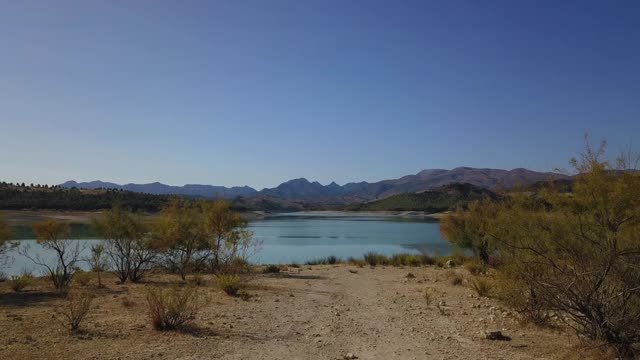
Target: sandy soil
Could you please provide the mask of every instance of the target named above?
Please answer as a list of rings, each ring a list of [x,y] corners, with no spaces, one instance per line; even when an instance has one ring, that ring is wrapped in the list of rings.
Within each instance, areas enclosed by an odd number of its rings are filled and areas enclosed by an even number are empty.
[[[349,352],[361,359],[561,359],[588,358],[584,354],[576,355],[581,346],[574,336],[523,324],[510,312],[493,299],[478,298],[468,286],[454,286],[447,279],[454,270],[468,279],[470,275],[464,269],[368,267],[360,268],[349,265],[322,265],[295,269],[279,274],[259,274],[248,283],[247,289],[253,296],[248,302],[228,296],[214,287],[212,277],[207,277],[208,284],[200,288],[209,300],[189,330],[180,332],[160,332],[153,330],[147,319],[143,286],[163,286],[179,281],[174,275],[154,275],[147,278],[148,284],[116,285],[114,276],[106,278],[107,289],[93,290],[96,295],[90,317],[83,326],[84,334],[72,337],[52,316],[54,309],[63,303],[42,283],[19,294],[11,293],[6,284],[1,285],[0,302],[0,359],[199,359],[204,358],[227,359],[343,359]],[[486,330],[499,330],[512,337],[512,341],[494,341],[485,339],[482,333]],[[428,306],[424,297],[424,288],[433,288],[436,294],[434,303]],[[133,302],[132,306],[122,305],[125,298]],[[410,271],[416,278],[406,278]]]

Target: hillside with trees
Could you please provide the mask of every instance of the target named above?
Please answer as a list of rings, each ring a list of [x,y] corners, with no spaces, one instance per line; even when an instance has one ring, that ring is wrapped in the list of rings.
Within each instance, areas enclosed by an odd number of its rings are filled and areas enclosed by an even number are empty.
[[[422,211],[432,213],[447,211],[466,206],[469,203],[476,200],[487,199],[496,200],[500,198],[495,192],[466,183],[457,183],[442,186],[431,190],[415,193],[406,193],[395,195],[379,200],[348,206],[346,209],[356,211]]]
[[[38,185],[14,184],[4,182],[0,184],[0,209],[7,210],[40,209],[92,211],[110,208],[117,201],[125,207],[135,210],[157,211],[168,202],[170,197],[166,195],[156,195],[111,189],[95,190],[82,190],[74,188],[68,189],[55,186],[51,187]]]

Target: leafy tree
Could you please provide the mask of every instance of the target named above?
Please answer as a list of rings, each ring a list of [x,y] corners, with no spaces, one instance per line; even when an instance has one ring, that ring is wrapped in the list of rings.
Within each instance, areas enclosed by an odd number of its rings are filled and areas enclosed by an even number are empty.
[[[459,209],[454,212],[443,217],[441,221],[440,230],[443,237],[457,246],[470,249],[485,263],[489,262],[491,254],[495,251],[494,229],[491,223],[486,220],[494,218],[501,206],[489,199],[483,200],[471,202],[466,210]]]
[[[179,198],[174,198],[162,210],[159,218],[154,227],[154,236],[155,246],[162,251],[164,260],[166,264],[169,268],[178,272],[183,280],[185,280],[195,255],[199,252],[207,248],[207,236],[206,229],[203,223],[203,216],[201,204]]]
[[[531,314],[558,313],[560,319],[580,334],[596,341],[609,344],[617,350],[621,358],[633,358],[640,355],[635,347],[640,341],[640,248],[640,173],[630,168],[628,159],[620,159],[614,164],[603,160],[604,144],[594,150],[589,145],[580,158],[571,161],[577,173],[570,194],[562,193],[551,188],[540,192],[534,197],[521,195],[513,196],[493,209],[486,210],[487,215],[478,222],[453,221],[446,225],[458,229],[450,232],[467,234],[469,225],[474,230],[470,233],[488,234],[500,255],[502,264],[498,269],[504,299]]]
[[[148,268],[155,256],[155,252],[152,246],[150,239],[147,235],[148,227],[141,215],[125,210],[120,204],[116,204],[112,209],[105,211],[101,217],[94,220],[94,226],[97,232],[104,240],[105,253],[110,261],[110,264],[115,271],[120,281],[124,282],[128,279],[133,282],[137,282],[141,280],[144,273]]]
[[[12,233],[11,229],[9,225],[0,213],[0,266],[5,264],[9,261],[8,253],[14,245],[9,242],[10,237]]]
[[[70,229],[68,224],[54,221],[55,220],[46,220],[32,224],[32,227],[38,243],[45,249],[55,254],[55,265],[51,265],[50,262],[44,260],[38,255],[32,257],[29,253],[29,247],[27,246],[21,249],[21,254],[29,259],[36,264],[45,268],[55,288],[61,292],[66,292],[71,282],[76,270],[77,264],[80,260],[80,255],[81,251],[80,242],[70,239]]]
[[[201,204],[204,215],[204,224],[208,242],[208,250],[210,254],[211,271],[216,272],[222,272],[227,270],[233,259],[238,257],[246,260],[250,256],[258,249],[260,244],[254,241],[252,237],[253,233],[246,229],[247,221],[239,214],[231,210],[229,203],[223,200],[216,200],[212,202],[206,202]]]

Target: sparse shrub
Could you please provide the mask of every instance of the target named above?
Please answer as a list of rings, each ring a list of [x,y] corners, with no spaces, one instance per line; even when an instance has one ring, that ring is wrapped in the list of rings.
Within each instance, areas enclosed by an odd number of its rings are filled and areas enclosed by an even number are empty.
[[[411,278],[415,278],[416,277],[413,273],[409,272],[410,273],[407,273],[405,277],[409,279]]]
[[[350,256],[347,260],[347,263],[351,264],[349,265],[354,265],[359,267],[360,268],[364,267],[364,265],[368,264],[362,259],[358,259],[351,257]]]
[[[365,254],[364,253],[364,258],[365,262],[372,266],[382,265],[386,265],[390,263],[390,259],[385,256],[376,252],[369,252]]]
[[[313,259],[306,262],[305,261],[305,265],[332,265],[343,262],[342,261],[342,260],[335,256],[334,255],[330,255],[330,256],[323,258]]]
[[[64,305],[57,311],[58,319],[64,327],[70,330],[74,334],[78,332],[80,326],[87,316],[90,310],[93,299],[93,295],[86,291],[73,290],[67,294]]]
[[[250,293],[244,290],[240,290],[238,293],[238,296],[241,300],[246,301],[250,300],[252,296]]]
[[[231,296],[236,296],[240,290],[241,284],[241,280],[239,276],[235,275],[226,274],[222,274],[217,277],[217,283],[218,287],[226,293]]]
[[[11,276],[10,280],[8,281],[9,285],[14,292],[20,292],[24,289],[32,284],[34,279],[32,275],[29,273],[25,273],[21,275],[15,275]]]
[[[65,294],[68,290],[77,268],[77,263],[81,261],[80,256],[82,250],[79,242],[75,241],[70,238],[70,228],[68,224],[54,221],[55,220],[46,220],[32,224],[33,231],[36,235],[37,241],[43,248],[55,254],[55,264],[45,260],[37,254],[33,255],[29,252],[29,247],[28,245],[20,249],[19,253],[23,256],[29,259],[35,264],[44,268],[46,273],[58,292]]]
[[[251,272],[251,267],[248,261],[240,256],[234,256],[229,262],[229,263],[225,265],[225,273],[230,274],[243,274]]]
[[[263,273],[279,273],[281,269],[280,270],[280,266],[273,264],[269,264],[263,269]]]
[[[486,273],[486,266],[483,264],[477,261],[468,261],[463,264],[464,268],[468,270],[471,274],[476,275]]]
[[[89,285],[91,281],[91,274],[83,271],[77,271],[74,277],[74,281],[81,286],[85,287]]]
[[[401,266],[405,265],[405,257],[408,255],[406,254],[395,254],[391,256],[390,261],[391,265],[394,266]]]
[[[424,296],[427,306],[430,306],[433,302],[435,298],[435,290],[431,288],[426,288],[424,291]]]
[[[493,284],[486,279],[480,278],[475,278],[471,283],[471,288],[476,291],[476,293],[480,296],[484,297],[488,297],[490,294],[493,288]]]
[[[198,273],[193,275],[193,281],[192,281],[195,286],[204,286],[206,285],[206,281],[202,274],[198,274]]]
[[[300,265],[296,263],[292,263],[292,264],[287,265],[292,268],[298,268],[302,267]]]
[[[422,255],[420,255],[421,261],[423,265],[434,265],[436,262],[436,260],[432,257],[428,255],[424,254]]]
[[[131,300],[126,296],[122,298],[121,302],[122,306],[127,308],[132,307],[136,305],[134,301]]]
[[[420,256],[414,255],[410,255],[405,258],[406,265],[413,267],[417,267],[422,265],[422,260]]]
[[[451,277],[450,275],[450,280],[452,285],[457,286],[462,285],[463,281],[463,278],[459,275],[455,273],[452,273]]]
[[[169,289],[155,288],[147,288],[146,298],[149,308],[149,317],[153,328],[160,331],[177,329],[184,326],[193,320],[202,305],[202,301],[200,295],[194,287],[178,287],[176,286]]]

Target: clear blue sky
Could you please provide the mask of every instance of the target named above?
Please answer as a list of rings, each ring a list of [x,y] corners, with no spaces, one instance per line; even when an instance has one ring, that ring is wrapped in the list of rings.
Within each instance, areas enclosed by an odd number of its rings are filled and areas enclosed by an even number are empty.
[[[23,1],[3,1],[0,13],[0,180],[55,184],[71,179],[86,181],[193,183],[271,187],[291,178],[304,177],[326,183],[394,178],[428,168],[451,168],[462,166],[547,170],[566,165],[569,158],[581,150],[583,133],[588,132],[594,140],[607,139],[613,153],[640,139],[640,1],[311,1]]]

